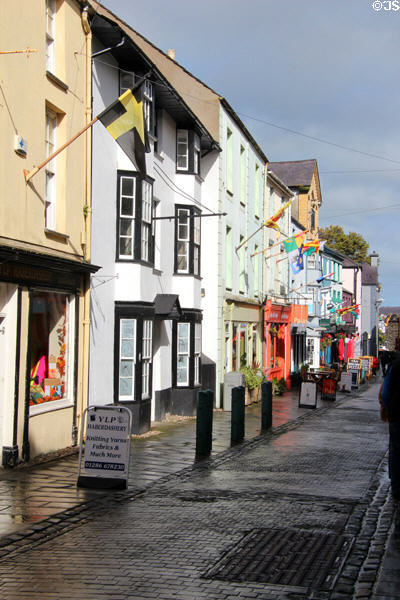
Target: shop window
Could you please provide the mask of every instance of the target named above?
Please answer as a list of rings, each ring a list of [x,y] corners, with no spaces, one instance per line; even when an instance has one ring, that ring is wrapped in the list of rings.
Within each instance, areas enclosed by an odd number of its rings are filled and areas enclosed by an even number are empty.
[[[29,327],[30,353],[30,406],[34,406],[66,399],[72,400],[72,375],[74,340],[73,325],[73,301],[65,294],[53,292],[38,291],[31,294],[31,313]]]

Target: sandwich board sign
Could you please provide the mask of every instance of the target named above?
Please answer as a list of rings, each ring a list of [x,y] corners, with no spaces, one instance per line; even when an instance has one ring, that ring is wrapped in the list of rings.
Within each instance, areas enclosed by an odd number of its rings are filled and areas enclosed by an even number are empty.
[[[317,404],[317,384],[314,382],[302,382],[300,388],[299,407],[310,408],[316,408]]]
[[[352,381],[353,377],[352,376],[352,372],[348,371],[346,372],[344,371],[341,373],[340,386],[341,391],[347,392],[351,392],[352,390]]]
[[[81,434],[77,486],[82,487],[104,489],[125,489],[127,485],[129,465],[131,430],[131,414],[128,408],[118,406],[90,406],[84,410]],[[84,426],[86,422],[86,429],[85,441],[83,441]]]

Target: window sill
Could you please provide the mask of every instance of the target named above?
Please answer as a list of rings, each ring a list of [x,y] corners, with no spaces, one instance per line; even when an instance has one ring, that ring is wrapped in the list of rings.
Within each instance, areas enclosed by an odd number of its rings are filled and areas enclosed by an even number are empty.
[[[51,81],[57,85],[59,87],[66,92],[69,88],[69,86],[62,81],[55,75],[51,72],[50,71],[46,71],[46,77]]]
[[[174,276],[183,277],[193,277],[193,278],[201,281],[202,280],[202,276],[198,275],[194,275],[193,273],[176,273],[175,271]]]
[[[66,243],[68,243],[70,236],[61,232],[50,229],[45,228],[44,231],[46,236],[50,237],[57,238],[61,241],[63,241]]]
[[[226,192],[228,195],[229,196],[232,198],[233,198],[233,191],[229,190],[231,189],[226,189]]]
[[[55,410],[59,410],[69,408],[73,408],[73,402],[67,399],[61,399],[59,400],[55,400],[47,402],[42,404],[31,406],[29,408],[29,416],[31,417],[50,412]]]
[[[163,275],[163,271],[159,269],[155,268],[153,268],[153,274],[158,276],[162,276]]]

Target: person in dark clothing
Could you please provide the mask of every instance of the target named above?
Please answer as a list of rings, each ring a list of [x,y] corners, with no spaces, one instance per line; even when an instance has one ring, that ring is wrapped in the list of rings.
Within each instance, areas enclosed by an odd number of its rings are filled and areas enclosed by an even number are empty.
[[[379,352],[379,357],[382,369],[383,376],[385,376],[386,375],[387,367],[390,362],[390,356],[388,351],[384,350],[383,350]]]
[[[391,483],[392,495],[396,500],[400,500],[400,358],[398,355],[395,360],[389,365],[386,375],[379,392],[380,410],[381,420],[389,422],[389,476]]]

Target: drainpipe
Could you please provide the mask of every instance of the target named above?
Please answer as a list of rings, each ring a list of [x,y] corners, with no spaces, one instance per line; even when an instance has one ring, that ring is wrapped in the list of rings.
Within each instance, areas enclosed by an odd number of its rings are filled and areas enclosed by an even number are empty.
[[[75,445],[78,439],[79,425],[84,426],[80,420],[88,402],[89,355],[90,317],[90,274],[87,282],[83,276],[83,309],[82,332],[82,366],[80,388],[78,396],[81,401],[77,405],[76,419],[74,419],[73,440]],[[85,221],[85,228],[83,236],[82,243],[84,254],[84,259],[89,263],[91,259],[91,217],[92,213],[91,200],[91,158],[92,148],[91,127],[86,131],[85,164],[86,181],[85,190],[85,204],[83,209]],[[85,6],[82,12],[81,19],[82,25],[85,35],[86,87],[85,110],[85,121],[87,125],[90,122],[92,114],[92,88],[91,84],[92,68],[91,59],[92,35],[88,18],[88,6]]]

